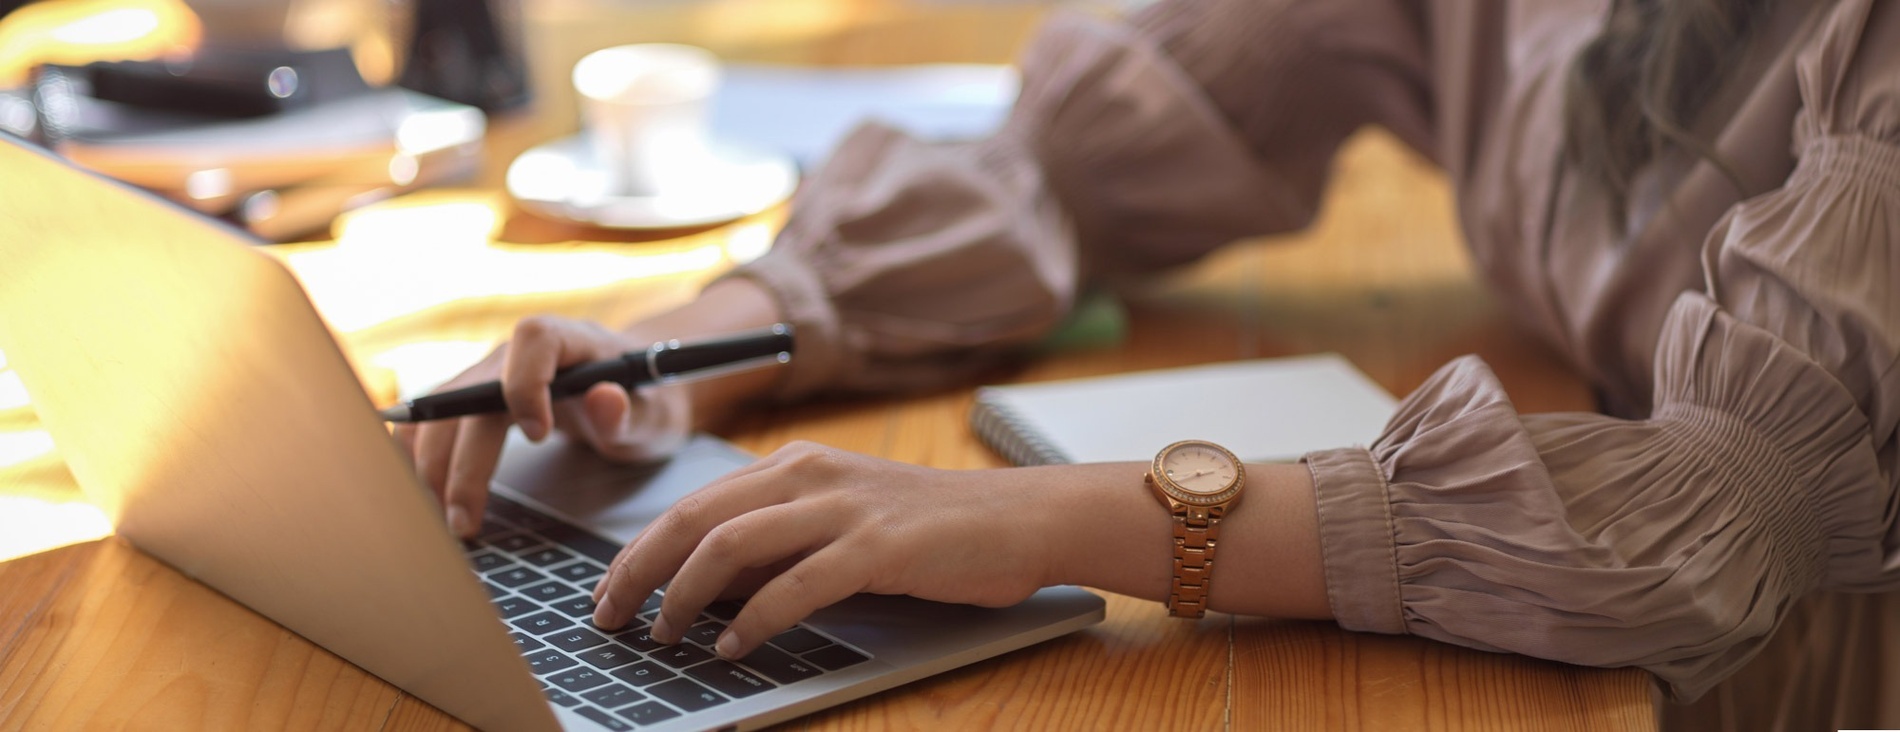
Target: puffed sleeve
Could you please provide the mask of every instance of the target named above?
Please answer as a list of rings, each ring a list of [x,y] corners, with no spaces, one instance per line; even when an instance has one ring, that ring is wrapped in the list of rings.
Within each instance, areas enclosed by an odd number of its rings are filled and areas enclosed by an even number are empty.
[[[967,144],[926,144],[875,122],[853,132],[800,192],[786,227],[768,254],[732,273],[764,284],[798,328],[800,346],[779,394],[790,399],[822,390],[885,391],[921,388],[969,375],[1047,334],[1069,310],[1079,288],[1095,277],[1147,272],[1184,263],[1236,238],[1302,227],[1315,214],[1328,162],[1345,136],[1362,124],[1382,123],[1414,142],[1428,140],[1425,58],[1416,11],[1395,0],[1354,0],[1320,3],[1291,0],[1188,0],[1158,4],[1124,23],[1060,14],[1043,28],[1022,57],[1023,89],[1005,124],[993,138]]]
[[[1406,400],[1385,434],[1368,449],[1332,450],[1307,456],[1316,483],[1328,593],[1338,621],[1347,628],[1425,636],[1459,644],[1597,666],[1638,666],[1654,672],[1677,698],[1693,699],[1742,665],[1765,643],[1790,604],[1812,590],[1890,591],[1900,587],[1900,493],[1896,489],[1897,423],[1900,417],[1900,127],[1900,8],[1888,3],[1872,24],[1875,3],[1843,3],[1796,62],[1804,106],[1796,125],[1798,166],[1781,188],[1733,207],[1703,243],[1706,291],[1682,294],[1665,318],[1653,371],[1656,384],[1650,417],[1636,422],[1589,414],[1519,415],[1483,362],[1471,358],[1452,363]]]

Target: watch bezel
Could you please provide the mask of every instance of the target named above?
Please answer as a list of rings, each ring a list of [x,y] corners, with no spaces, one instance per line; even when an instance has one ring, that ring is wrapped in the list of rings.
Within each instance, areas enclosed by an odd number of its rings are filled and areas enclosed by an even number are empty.
[[[1168,445],[1156,454],[1151,463],[1149,474],[1154,485],[1170,499],[1183,504],[1199,507],[1211,507],[1229,503],[1235,499],[1245,485],[1245,465],[1233,452],[1218,444],[1204,440],[1183,440]],[[1167,457],[1177,450],[1186,447],[1203,447],[1210,448],[1226,457],[1235,467],[1234,480],[1222,490],[1212,493],[1197,493],[1181,487],[1168,477],[1163,465]]]

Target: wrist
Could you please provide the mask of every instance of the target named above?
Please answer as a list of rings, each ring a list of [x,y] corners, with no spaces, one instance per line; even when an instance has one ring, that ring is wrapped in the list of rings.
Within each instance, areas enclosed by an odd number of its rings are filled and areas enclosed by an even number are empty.
[[[627,325],[622,331],[633,348],[638,348],[669,339],[687,339],[763,327],[782,321],[783,316],[771,294],[755,282],[744,278],[732,278],[712,283],[695,299],[677,308]],[[684,392],[692,414],[692,428],[699,431],[720,423],[743,405],[767,397],[781,375],[782,366],[770,366],[691,382],[679,386]]]
[[[1164,603],[1173,577],[1173,517],[1143,483],[1147,463],[1103,463],[1014,469],[1023,479],[1016,483],[1023,495],[1040,496],[1026,511],[1041,523],[1029,530],[1046,538],[1044,585],[1075,584]],[[1217,611],[1278,617],[1330,618],[1320,554],[1312,479],[1303,464],[1247,464],[1247,495],[1223,516],[1217,569],[1210,576],[1209,606]]]
[[[1130,462],[1041,467],[1016,469],[1031,477],[1029,489],[1047,497],[1041,510],[1030,512],[1047,522],[1041,534],[1047,537],[1049,562],[1046,585],[1079,585],[1152,600],[1165,598],[1171,571],[1171,519],[1142,484],[1144,464]]]

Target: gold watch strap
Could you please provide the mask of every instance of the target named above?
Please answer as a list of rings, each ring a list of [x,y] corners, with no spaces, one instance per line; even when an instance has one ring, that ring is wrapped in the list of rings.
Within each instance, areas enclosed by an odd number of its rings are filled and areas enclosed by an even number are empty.
[[[1220,518],[1217,512],[1195,507],[1187,507],[1182,511],[1174,513],[1173,580],[1167,604],[1170,616],[1192,618],[1199,618],[1204,616],[1219,529]]]

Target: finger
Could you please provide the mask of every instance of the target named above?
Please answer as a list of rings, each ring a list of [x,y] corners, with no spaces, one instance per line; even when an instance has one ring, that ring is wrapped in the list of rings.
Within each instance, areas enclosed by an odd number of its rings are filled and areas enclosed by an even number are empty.
[[[715,643],[716,654],[727,659],[739,659],[749,654],[764,642],[789,628],[818,610],[836,603],[869,587],[870,567],[861,549],[851,548],[844,541],[829,544],[768,582],[748,601]]]
[[[462,538],[472,538],[479,530],[488,492],[488,486],[499,458],[510,422],[505,414],[486,414],[462,419],[454,444],[446,484],[444,502],[449,525],[455,534]]]
[[[658,519],[643,528],[638,536],[623,548],[610,566],[610,572],[597,583],[593,599],[598,603],[604,600],[603,594],[613,576],[613,572],[627,562],[642,545],[642,540],[658,530],[668,530],[668,522],[683,519],[682,512],[710,506],[711,497],[733,491],[740,495],[756,491],[763,492],[746,510],[750,510],[788,501],[806,488],[818,486],[829,477],[829,473],[812,472],[803,479],[788,479],[781,474],[789,470],[808,470],[813,455],[827,455],[839,451],[815,443],[798,441],[720,476],[678,502]],[[781,473],[780,477],[765,480],[759,477],[769,472]],[[680,552],[676,562],[682,562],[691,546]],[[695,543],[703,533],[692,536]]]
[[[504,358],[501,379],[504,397],[515,421],[521,425],[525,435],[535,442],[545,438],[553,423],[552,402],[548,387],[560,367],[586,360],[594,354],[594,334],[572,323],[548,317],[534,317],[519,321]]]
[[[618,628],[628,621],[653,590],[676,572],[711,529],[742,514],[782,503],[790,496],[784,486],[795,481],[772,479],[770,471],[727,475],[684,497],[644,528],[634,540],[624,547],[594,590],[596,626],[609,629]]]
[[[446,420],[418,425],[416,429],[416,442],[415,461],[418,474],[439,501],[444,501],[450,463],[460,420]]]
[[[771,455],[743,466],[713,480],[677,502],[657,519],[641,529],[635,539],[624,546],[610,564],[608,573],[598,580],[592,596],[598,606],[608,601],[608,591],[612,588],[617,576],[648,541],[664,541],[653,539],[654,535],[685,530],[684,526],[672,526],[670,522],[683,522],[690,519],[685,515],[708,509],[707,502],[715,495],[731,489],[726,486],[749,484],[752,476],[775,465],[782,450]],[[761,499],[755,508],[783,502],[783,497],[769,496]],[[597,613],[596,618],[602,620],[612,618],[612,613]],[[680,553],[678,561],[682,562],[690,550],[690,546]],[[691,536],[695,543],[704,533]]]
[[[610,382],[595,385],[583,395],[582,410],[589,428],[590,438],[594,447],[599,448],[620,440],[625,432],[626,422],[632,408],[630,396],[624,387]]]
[[[668,643],[677,642],[684,631],[707,605],[716,600],[744,569],[768,565],[826,544],[838,537],[838,522],[823,520],[826,509],[807,502],[802,504],[779,504],[741,515],[712,529],[693,551],[670,582],[652,633],[653,639]]]
[[[654,389],[631,391],[616,383],[600,383],[575,399],[558,400],[554,403],[555,427],[608,459],[628,463],[655,461],[675,454],[692,438],[691,407],[686,393],[671,389]]]
[[[412,423],[398,423],[392,428],[392,433],[413,464],[416,452],[416,425]]]
[[[562,401],[553,405],[556,427],[598,452],[613,458],[611,450],[625,439],[625,421],[632,409],[626,390],[616,383],[604,382],[593,386],[578,399]]]

